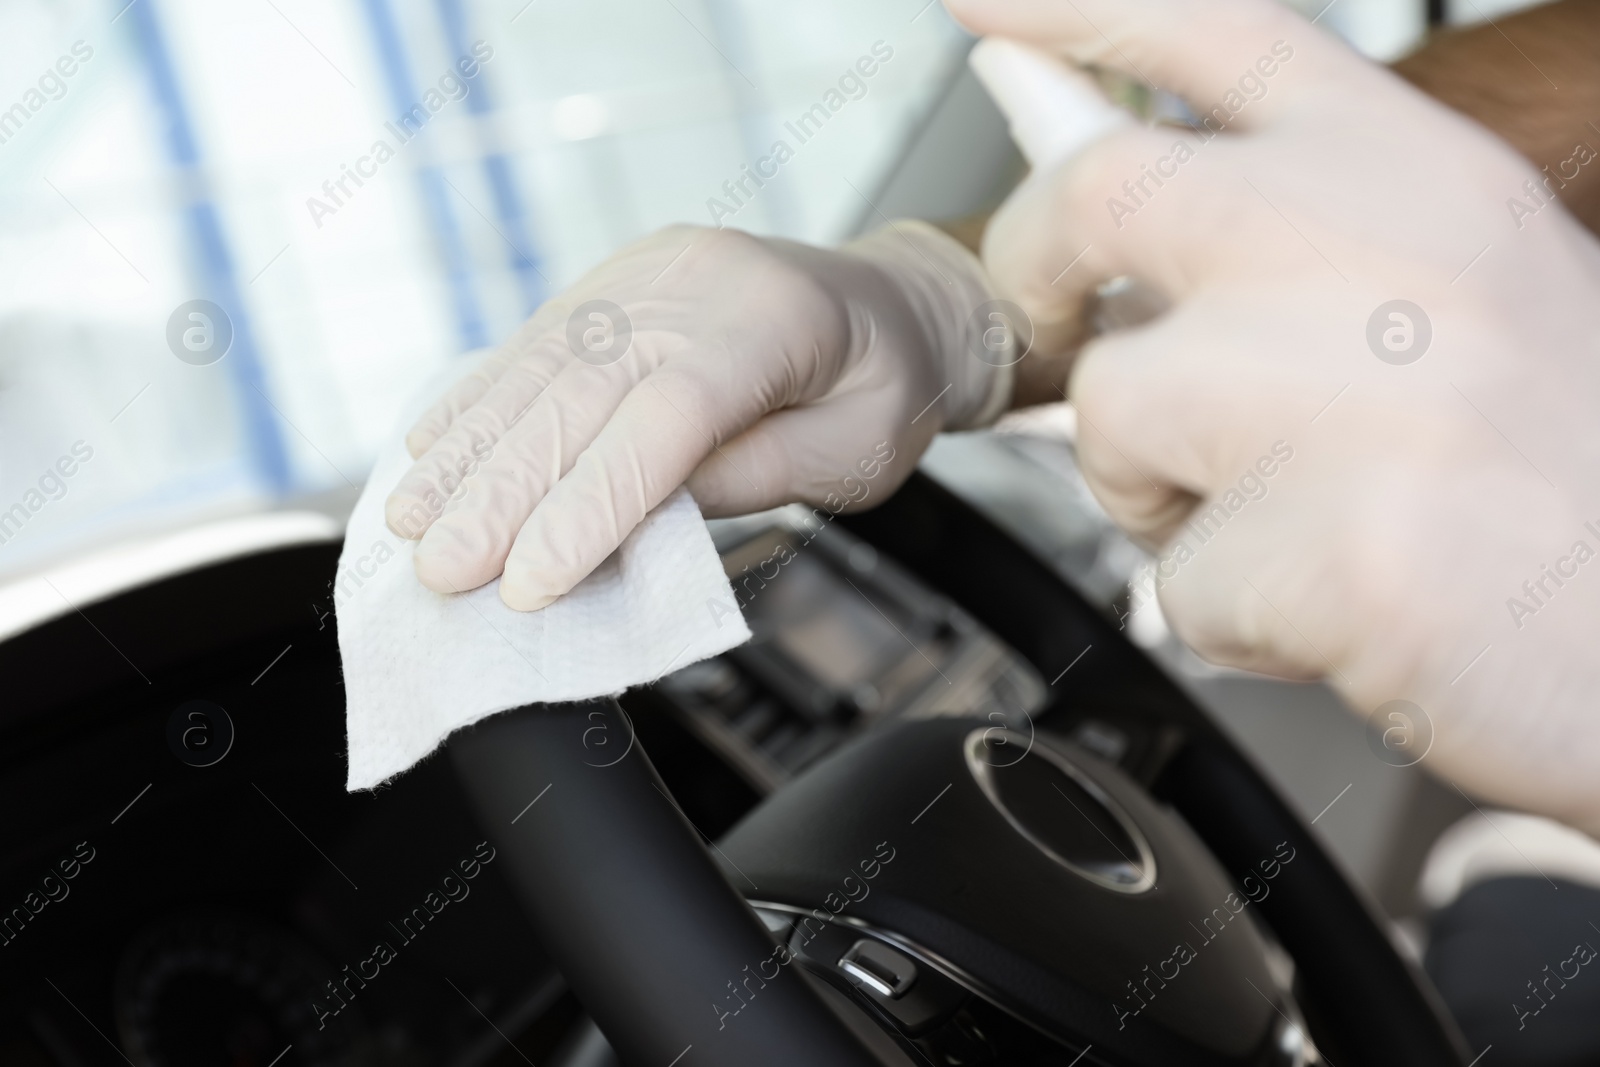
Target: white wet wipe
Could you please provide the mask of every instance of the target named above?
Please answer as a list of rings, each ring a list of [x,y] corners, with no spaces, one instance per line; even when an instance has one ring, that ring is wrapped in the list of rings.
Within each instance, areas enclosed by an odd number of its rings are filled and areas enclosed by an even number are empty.
[[[529,704],[579,700],[618,693],[732,648],[751,637],[741,617],[724,609],[735,600],[704,522],[692,497],[682,488],[653,510],[601,566],[567,595],[542,610],[523,614],[506,607],[499,598],[498,580],[461,594],[439,594],[421,585],[412,563],[415,544],[389,531],[384,519],[384,500],[412,463],[400,437],[412,421],[408,417],[375,467],[350,518],[335,585],[335,601],[346,694],[348,757],[347,790],[370,789],[405,771],[434,751],[452,732],[495,713]],[[421,399],[432,400],[443,388],[435,382]]]

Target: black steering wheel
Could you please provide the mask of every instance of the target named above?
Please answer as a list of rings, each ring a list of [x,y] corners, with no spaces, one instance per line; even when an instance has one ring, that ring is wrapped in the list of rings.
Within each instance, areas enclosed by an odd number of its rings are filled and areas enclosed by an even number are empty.
[[[840,521],[969,612],[1052,679],[1092,646],[1032,729],[950,717],[900,724],[852,743],[769,799],[710,851],[671,799],[615,702],[534,707],[490,720],[451,743],[453,758],[487,829],[497,837],[545,945],[624,1063],[646,1065],[917,1063],[939,999],[966,998],[961,1042],[942,1045],[945,1062],[1222,1063],[1383,1063],[1461,1067],[1466,1048],[1423,977],[1395,951],[1374,911],[1250,762],[1151,662],[1043,565],[956,497],[919,475],[879,509]],[[1063,740],[1057,727],[1090,710],[1144,740],[1117,767]],[[996,1057],[992,1030],[1013,1024],[1048,1042],[1017,1058]],[[1073,804],[1081,821],[1049,814],[1054,792]],[[544,802],[512,823],[528,794],[549,786]],[[1253,916],[1226,936],[1216,933],[1247,908]],[[1293,1045],[1303,1031],[1314,1037],[1316,1053]]]

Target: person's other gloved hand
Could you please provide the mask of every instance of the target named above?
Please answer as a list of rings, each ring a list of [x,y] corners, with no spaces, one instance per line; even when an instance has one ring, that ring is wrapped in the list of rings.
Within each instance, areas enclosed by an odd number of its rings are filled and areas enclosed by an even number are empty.
[[[1010,402],[1009,337],[989,333],[998,350],[981,360],[969,350],[967,320],[990,295],[979,262],[953,240],[922,223],[898,222],[837,252],[687,225],[664,230],[618,253],[538,311],[517,334],[453,387],[411,430],[406,443],[417,461],[387,500],[387,522],[396,533],[421,540],[414,557],[423,584],[442,592],[473,589],[503,574],[501,597],[512,608],[534,611],[567,592],[608,556],[647,513],[685,481],[708,516],[740,514],[801,500],[835,511],[879,500],[912,473],[917,457],[937,432],[991,421]]]
[[[983,252],[998,290],[1043,323],[1067,333],[1096,286],[1121,275],[1141,279],[1171,304],[1156,320],[1092,340],[1070,370],[1084,474],[1114,519],[1158,550],[1159,601],[1177,633],[1209,660],[1293,678],[1327,677],[1360,714],[1381,716],[1393,763],[1423,756],[1428,726],[1413,713],[1411,735],[1386,702],[1410,700],[1432,719],[1430,767],[1463,788],[1600,833],[1600,654],[1600,324],[1600,249],[1553,198],[1540,173],[1483,129],[1432,101],[1279,5],[1257,0],[946,0],[969,30],[1024,42],[1051,58],[1018,63],[990,44],[973,59],[1039,166],[990,223]],[[1202,130],[1085,120],[1109,112],[1090,81],[1058,61],[1114,68],[1181,95],[1199,118]],[[1059,112],[1092,135],[1051,139],[1028,85],[1053,65]],[[1567,168],[1600,164],[1578,147]]]

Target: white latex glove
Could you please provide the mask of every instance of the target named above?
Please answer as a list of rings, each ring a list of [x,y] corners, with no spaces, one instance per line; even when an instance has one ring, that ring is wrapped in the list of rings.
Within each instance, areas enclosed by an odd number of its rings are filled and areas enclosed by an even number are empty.
[[[1154,322],[1088,343],[1070,373],[1084,473],[1112,517],[1159,550],[1160,603],[1177,633],[1209,660],[1293,678],[1327,677],[1360,715],[1379,715],[1396,764],[1425,755],[1426,722],[1411,737],[1385,703],[1411,700],[1433,723],[1429,768],[1465,789],[1600,833],[1600,556],[1600,248],[1547,193],[1529,191],[1543,176],[1486,131],[1432,101],[1279,5],[1255,0],[946,0],[970,30],[1026,42],[1048,56],[1021,62],[986,45],[973,64],[1013,116],[1014,130],[1040,165],[989,225],[983,254],[998,289],[1045,325],[1074,322],[1097,284],[1130,275],[1158,289],[1172,307]],[[1179,94],[1221,134],[1117,121],[1087,80],[1058,61],[1115,68]],[[1024,104],[1049,69],[1055,104]],[[1051,134],[1050,107],[1079,138]],[[1422,310],[1381,309],[1398,299]]]
[[[990,297],[979,262],[955,241],[923,223],[898,222],[838,252],[688,225],[663,230],[618,253],[537,312],[510,342],[491,354],[418,421],[406,441],[417,461],[387,501],[387,522],[399,535],[421,539],[414,558],[422,583],[441,592],[476,588],[502,574],[501,597],[512,608],[535,611],[567,592],[608,556],[646,514],[685,481],[706,515],[741,514],[800,500],[837,512],[880,501],[908,476],[935,433],[993,420],[1009,403],[1011,350],[991,331],[999,350],[981,360],[968,345],[967,319]]]

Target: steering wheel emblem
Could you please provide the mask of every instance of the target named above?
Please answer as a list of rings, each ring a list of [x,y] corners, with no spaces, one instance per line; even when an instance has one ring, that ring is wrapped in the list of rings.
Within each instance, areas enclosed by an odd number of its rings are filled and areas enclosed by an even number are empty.
[[[1013,731],[991,727],[974,729],[964,740],[967,767],[989,801],[1023,837],[1059,864],[1095,884],[1120,893],[1139,894],[1155,886],[1156,860],[1145,836],[1121,805],[1088,773],[1050,745]],[[1024,752],[1031,758],[1013,759],[1015,752]],[[1008,755],[997,758],[997,750]]]

